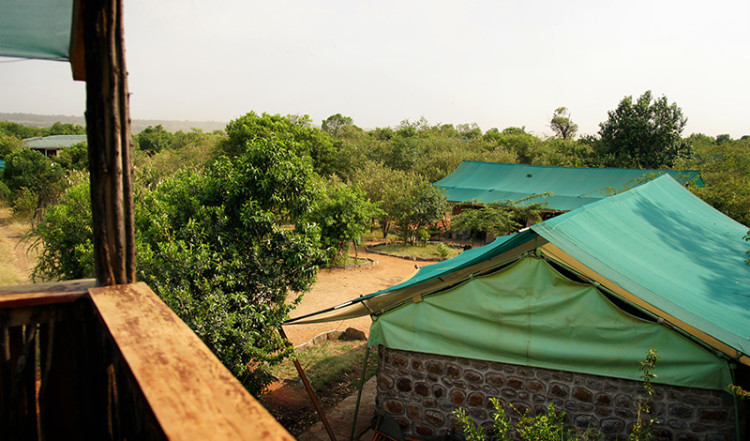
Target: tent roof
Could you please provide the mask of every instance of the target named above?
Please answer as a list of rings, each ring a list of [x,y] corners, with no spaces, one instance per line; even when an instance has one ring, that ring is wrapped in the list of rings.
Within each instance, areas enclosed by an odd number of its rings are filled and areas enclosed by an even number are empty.
[[[378,315],[394,309],[405,302],[418,301],[425,296],[457,285],[535,251],[583,273],[632,304],[666,320],[670,324],[732,357],[743,357],[742,361],[749,365],[750,343],[750,266],[745,264],[747,246],[743,238],[749,228],[732,220],[703,202],[669,176],[663,176],[641,186],[540,223],[516,235],[499,238],[490,245],[463,253],[456,258],[423,268],[410,280],[387,289],[359,298],[317,314],[291,319],[288,323],[305,323],[347,318],[370,314]]]
[[[603,200],[531,227],[537,233],[582,264],[646,303],[645,308],[669,315],[685,325],[707,334],[746,355],[750,354],[750,266],[745,264],[747,244],[743,239],[748,229],[705,203],[667,175],[614,197]]]
[[[87,135],[51,135],[53,136],[27,138],[23,140],[26,146],[26,147],[39,149],[40,148],[61,148],[68,147],[83,142],[87,142]]]
[[[73,15],[73,0],[15,0],[0,2],[0,56],[56,60],[65,61],[70,58],[70,46]]]
[[[639,169],[559,167],[471,161],[463,161],[452,173],[435,184],[446,190],[448,200],[454,202],[467,202],[473,200],[489,203],[505,199],[516,201],[530,196],[551,193],[549,197],[533,199],[527,203],[547,202],[547,207],[554,210],[569,211],[589,203],[605,198],[613,193],[642,183],[644,179],[662,174],[669,174],[682,183],[694,182],[699,186],[704,186],[698,171],[691,170]]]

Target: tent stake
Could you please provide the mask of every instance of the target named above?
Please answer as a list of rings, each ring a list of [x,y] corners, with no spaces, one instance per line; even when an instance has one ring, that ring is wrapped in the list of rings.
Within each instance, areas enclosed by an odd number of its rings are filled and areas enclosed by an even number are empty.
[[[297,371],[314,406],[326,430],[331,441],[337,441],[332,429],[324,414],[319,401],[313,390],[303,369],[296,357],[294,357],[293,362]],[[287,346],[291,347],[293,346],[281,326],[278,329],[281,336],[286,342]]]

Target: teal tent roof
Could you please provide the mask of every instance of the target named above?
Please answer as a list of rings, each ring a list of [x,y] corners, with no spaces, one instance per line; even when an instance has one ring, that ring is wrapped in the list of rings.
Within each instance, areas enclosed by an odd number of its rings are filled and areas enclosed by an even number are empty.
[[[65,148],[83,142],[87,142],[87,135],[50,135],[52,136],[27,138],[23,140],[27,148],[39,149],[48,148],[46,149],[57,148]]]
[[[688,170],[632,169],[558,167],[472,161],[463,161],[455,171],[435,184],[446,191],[448,201],[457,202],[466,202],[477,200],[486,203],[507,199],[515,201],[531,196],[552,193],[550,197],[534,199],[528,202],[546,202],[549,209],[564,211],[569,211],[611,195],[616,192],[637,186],[647,180],[661,174],[669,174],[683,184],[690,182],[702,187],[703,183],[698,171]]]
[[[749,229],[712,208],[668,176],[664,176],[644,185],[533,226],[532,230],[589,268],[656,308],[730,346],[745,355],[750,354],[750,266],[744,263],[749,244],[742,239]]]
[[[410,280],[381,291],[359,298],[317,314],[292,319],[289,323],[337,320],[370,314],[376,316],[396,309],[401,305],[460,284],[507,264],[530,252],[544,253],[548,245],[553,245],[580,262],[593,272],[640,299],[637,307],[664,318],[672,325],[705,342],[704,334],[717,341],[716,349],[726,353],[723,344],[737,352],[731,356],[747,356],[750,352],[750,267],[744,263],[748,246],[743,239],[748,229],[707,205],[669,176],[662,176],[636,188],[585,206],[536,225],[518,234],[499,238],[490,245],[466,252],[455,258],[423,268]]]
[[[0,3],[0,56],[54,60],[65,61],[69,60],[71,34],[73,15],[73,0],[5,0]]]

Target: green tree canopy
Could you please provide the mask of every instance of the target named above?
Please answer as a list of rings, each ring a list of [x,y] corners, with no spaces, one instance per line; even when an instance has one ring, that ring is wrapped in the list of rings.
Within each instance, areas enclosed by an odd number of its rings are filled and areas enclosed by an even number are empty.
[[[174,135],[170,132],[164,129],[161,125],[154,126],[156,127],[148,126],[135,137],[138,148],[150,155],[166,150],[172,147],[174,140]]]
[[[572,122],[569,111],[566,107],[560,107],[556,109],[550,122],[550,127],[555,133],[559,137],[563,139],[573,139],[578,129],[578,125]]]
[[[231,157],[239,155],[246,150],[248,144],[257,139],[276,139],[280,141],[290,141],[296,150],[296,154],[311,157],[314,170],[325,177],[335,172],[336,156],[335,147],[328,135],[321,130],[312,126],[310,118],[306,115],[302,116],[292,115],[282,116],[278,114],[272,115],[265,113],[258,115],[254,112],[250,112],[245,115],[230,122],[227,126],[226,131],[228,138],[223,145],[224,152]]]
[[[24,210],[29,209],[34,212],[22,214],[40,214],[50,205],[55,202],[67,185],[66,172],[59,164],[51,160],[36,150],[22,148],[14,151],[5,158],[5,169],[3,173],[3,180],[11,192],[11,206],[16,207],[19,195],[24,194]],[[29,206],[28,198],[35,199]]]
[[[608,166],[632,168],[649,168],[653,169],[673,167],[679,158],[689,156],[691,152],[690,144],[682,139],[681,135],[687,121],[679,107],[674,103],[670,104],[665,96],[653,100],[651,91],[647,91],[634,102],[632,96],[625,97],[614,111],[608,111],[608,121],[600,123],[599,139],[595,146],[603,164]]]
[[[353,121],[351,117],[347,117],[339,113],[330,116],[322,122],[322,126],[321,127],[323,131],[334,137],[337,137],[341,135],[344,127],[353,125]]]
[[[347,185],[335,177],[322,184],[323,190],[308,218],[312,222],[319,226],[321,230],[321,243],[327,254],[329,259],[334,260],[345,253],[350,243],[356,243],[361,235],[366,232],[380,212],[375,205],[368,200],[360,187]]]
[[[257,394],[270,379],[263,366],[279,360],[287,351],[276,330],[293,306],[285,302],[288,291],[303,293],[310,287],[316,276],[317,265],[323,262],[318,227],[305,220],[315,202],[314,174],[309,159],[298,155],[299,146],[272,139],[255,139],[247,143],[242,154],[231,159],[221,158],[203,170],[184,170],[164,179],[152,189],[140,188],[135,195],[136,243],[139,279],[145,281],[196,333],[250,391]],[[73,187],[35,230],[44,248],[35,274],[44,278],[86,277],[92,271],[90,254],[91,222],[87,186]]]

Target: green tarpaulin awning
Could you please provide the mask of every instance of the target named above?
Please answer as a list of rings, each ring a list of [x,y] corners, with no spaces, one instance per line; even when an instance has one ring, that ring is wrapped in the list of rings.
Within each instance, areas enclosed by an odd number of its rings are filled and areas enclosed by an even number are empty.
[[[73,16],[73,0],[3,0],[0,4],[0,56],[65,61],[70,60],[70,47]]]

